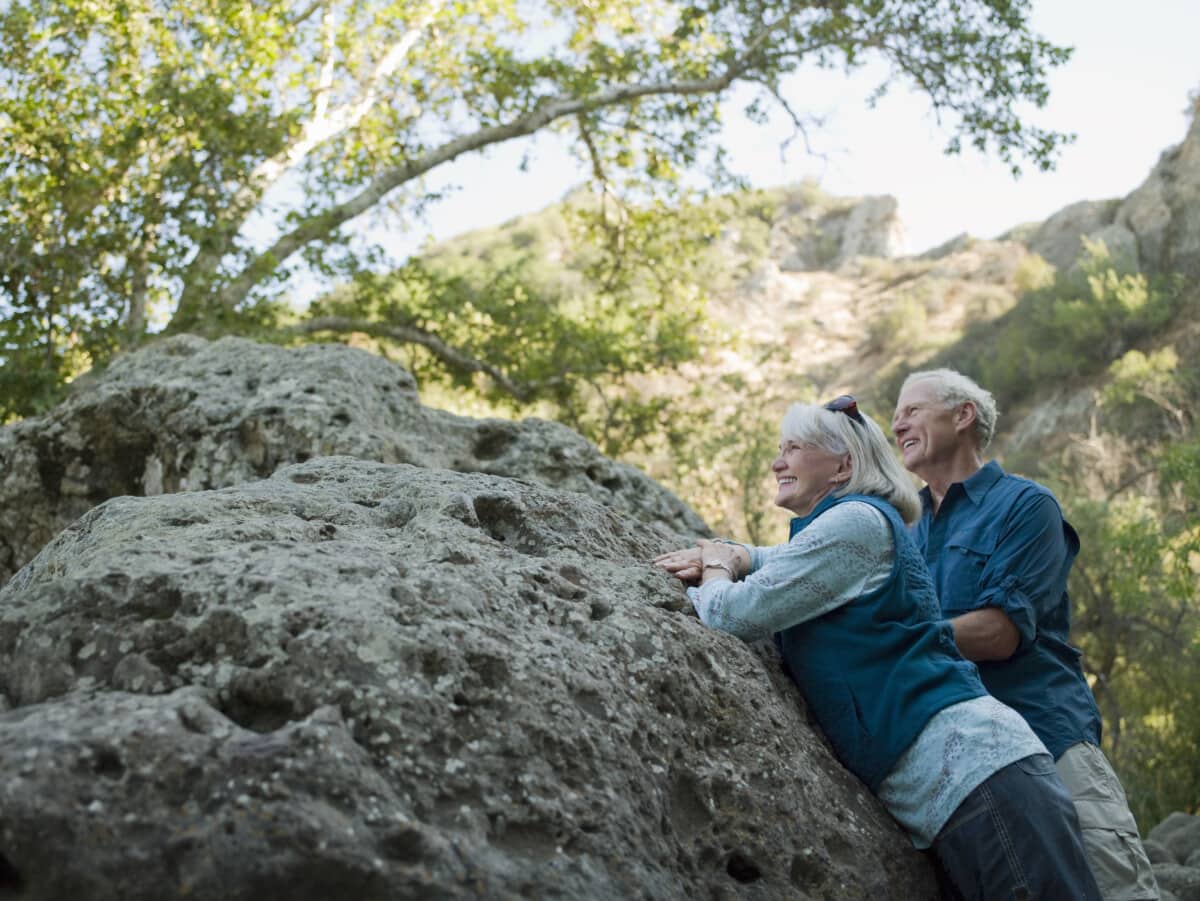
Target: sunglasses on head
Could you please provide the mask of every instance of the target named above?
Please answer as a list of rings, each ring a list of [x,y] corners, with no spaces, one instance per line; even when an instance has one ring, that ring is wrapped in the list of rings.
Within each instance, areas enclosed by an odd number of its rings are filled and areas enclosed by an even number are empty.
[[[865,424],[862,414],[859,412],[856,399],[851,395],[840,395],[824,405],[824,409],[835,412],[840,412],[844,413],[854,421],[861,424]]]

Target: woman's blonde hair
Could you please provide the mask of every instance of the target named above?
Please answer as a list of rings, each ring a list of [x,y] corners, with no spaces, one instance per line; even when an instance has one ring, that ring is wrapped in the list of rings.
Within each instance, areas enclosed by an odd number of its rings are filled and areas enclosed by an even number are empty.
[[[833,493],[837,496],[863,494],[880,497],[893,505],[906,523],[913,523],[921,516],[921,504],[915,487],[892,453],[890,444],[879,426],[868,416],[860,412],[861,422],[845,412],[829,410],[819,405],[795,403],[787,411],[782,422],[781,432],[783,440],[816,447],[828,453],[838,455],[848,454],[851,461],[851,478]]]

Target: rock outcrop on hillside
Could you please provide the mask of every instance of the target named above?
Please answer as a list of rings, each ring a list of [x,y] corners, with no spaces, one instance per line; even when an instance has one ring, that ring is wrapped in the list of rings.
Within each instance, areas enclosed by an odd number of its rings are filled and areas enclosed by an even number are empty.
[[[679,587],[646,561],[679,540],[663,523],[646,524],[599,497],[491,474],[366,461],[342,455],[286,466],[269,478],[222,489],[108,500],[65,529],[0,591],[0,768],[0,891],[25,899],[360,899],[508,898],[615,899],[916,899],[937,897],[927,864],[869,793],[830,756],[768,646],[756,649],[703,626],[688,611]],[[172,461],[161,478],[185,478],[204,463]],[[299,369],[292,391],[306,398],[307,370]],[[403,446],[415,457],[423,446],[417,433]],[[144,455],[130,469],[147,472]]]
[[[1193,278],[1200,278],[1200,113],[1199,109],[1184,140],[1180,144],[1165,151],[1144,183],[1122,200],[1086,201],[1072,205],[1056,213],[1038,227],[1028,238],[1029,247],[1060,268],[1071,266],[1083,251],[1082,238],[1103,241],[1114,258],[1153,274],[1176,273]]]
[[[571,429],[541,420],[473,420],[422,406],[409,373],[371,353],[339,345],[314,345],[289,349],[228,337],[215,342],[180,335],[118,359],[107,371],[77,386],[69,399],[47,415],[0,428],[0,585],[66,525],[108,497],[218,488],[266,477],[281,466],[318,456],[341,454],[370,460],[506,475],[588,495],[616,511],[687,534],[708,534],[702,521],[678,499],[633,467],[613,462]]]
[[[813,187],[802,184],[785,192],[770,237],[770,256],[780,269],[787,272],[832,271],[852,259],[862,256],[888,258],[901,254],[904,249],[904,233],[896,199],[889,195],[870,196],[833,200],[826,198],[817,201]]]

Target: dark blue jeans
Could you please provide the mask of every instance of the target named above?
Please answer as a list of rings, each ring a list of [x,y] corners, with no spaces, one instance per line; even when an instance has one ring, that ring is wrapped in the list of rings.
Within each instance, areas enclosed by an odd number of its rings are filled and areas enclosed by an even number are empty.
[[[1029,756],[997,771],[967,796],[941,830],[931,847],[944,899],[1019,900],[1045,899],[1055,901],[1100,901],[1101,897],[1088,865],[1073,801],[1057,774],[1051,756],[1043,754]]]

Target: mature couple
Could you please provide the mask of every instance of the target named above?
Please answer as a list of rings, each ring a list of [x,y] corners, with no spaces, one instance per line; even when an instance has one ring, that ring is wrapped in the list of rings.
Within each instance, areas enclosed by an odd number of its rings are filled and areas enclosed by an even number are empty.
[[[919,495],[895,459],[881,429],[846,395],[823,406],[796,404],[784,416],[780,452],[772,467],[779,487],[775,503],[794,514],[789,543],[766,548],[716,541],[662,555],[655,562],[684,582],[702,622],[748,640],[773,636],[787,667],[839,757],[881,800],[919,848],[929,849],[947,898],[1152,899],[1159,895],[1120,783],[1099,748],[1100,717],[1069,638],[1067,575],[1080,544],[1049,490],[982,461],[995,427],[996,407],[991,395],[961,373],[939,370],[911,375],[902,388],[891,426],[905,467],[928,483]]]

